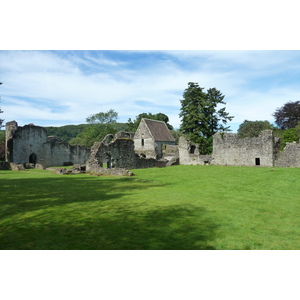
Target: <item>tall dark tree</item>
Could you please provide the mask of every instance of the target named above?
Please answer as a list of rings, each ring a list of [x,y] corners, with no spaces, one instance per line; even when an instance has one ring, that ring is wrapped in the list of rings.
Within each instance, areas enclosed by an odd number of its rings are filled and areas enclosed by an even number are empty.
[[[268,121],[253,121],[245,120],[242,124],[241,123],[237,132],[239,136],[239,137],[243,138],[248,137],[258,137],[261,132],[268,129],[274,130],[276,128]]]
[[[211,88],[204,92],[204,88],[201,88],[196,82],[189,82],[188,87],[183,94],[183,100],[180,100],[181,104],[181,111],[179,116],[182,120],[180,128],[181,132],[186,135],[193,142],[199,144],[199,149],[202,154],[208,154],[212,152],[212,142],[214,134],[219,131],[229,131],[229,126],[226,126],[227,122],[232,120],[234,116],[230,116],[225,110],[225,107],[221,108],[216,108],[221,104],[225,105],[226,104],[223,100],[225,96],[215,88]]]
[[[128,129],[126,130],[130,131],[135,132],[139,125],[142,118],[144,118],[161,121],[165,122],[169,130],[173,130],[173,126],[169,124],[169,117],[166,115],[162,113],[153,114],[151,113],[142,113],[137,116],[136,117],[134,121],[131,120],[131,118],[127,121]]]
[[[281,108],[277,108],[273,116],[275,118],[275,122],[279,128],[284,130],[285,129],[295,128],[300,120],[300,101],[290,102],[292,101],[285,103]]]

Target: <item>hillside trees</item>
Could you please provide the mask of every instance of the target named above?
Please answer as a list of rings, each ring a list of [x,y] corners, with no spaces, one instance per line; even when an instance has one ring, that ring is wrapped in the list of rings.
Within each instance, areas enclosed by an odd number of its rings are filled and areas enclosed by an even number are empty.
[[[59,127],[52,127],[54,126],[49,127],[45,127],[45,128],[47,132],[48,136],[55,136],[65,142],[69,142],[70,140],[74,138],[85,129],[85,128],[89,126],[89,124],[81,124],[79,125],[67,125]]]
[[[220,108],[220,105],[224,105],[227,103],[223,101],[224,97],[220,91],[215,88],[211,88],[204,92],[204,88],[201,88],[196,82],[189,82],[188,87],[183,94],[183,100],[180,100],[181,104],[181,111],[179,116],[182,120],[180,128],[181,132],[187,136],[192,142],[199,144],[199,149],[202,154],[210,154],[212,151],[212,142],[214,134],[219,131],[229,131],[229,126],[226,126],[227,122],[232,120],[234,116],[230,116],[228,112],[225,111],[225,107]]]
[[[82,145],[87,147],[91,147],[94,143],[100,141],[108,134],[113,134],[117,132],[115,125],[118,117],[118,113],[112,109],[107,112],[100,112],[96,114],[91,115],[86,118],[87,123],[91,126],[88,126],[80,133],[74,138],[68,142],[72,145],[76,145],[74,144]]]

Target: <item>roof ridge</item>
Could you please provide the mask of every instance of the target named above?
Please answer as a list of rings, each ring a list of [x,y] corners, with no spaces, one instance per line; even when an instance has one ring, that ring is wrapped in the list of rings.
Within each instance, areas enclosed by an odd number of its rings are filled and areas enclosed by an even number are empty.
[[[164,123],[166,124],[166,122],[158,120],[151,119],[147,118],[144,118],[142,119],[152,121]]]

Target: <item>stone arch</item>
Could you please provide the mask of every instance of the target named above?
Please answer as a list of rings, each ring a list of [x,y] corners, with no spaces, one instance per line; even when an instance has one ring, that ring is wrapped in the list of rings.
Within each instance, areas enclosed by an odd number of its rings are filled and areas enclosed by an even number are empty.
[[[35,153],[31,153],[33,154],[30,154],[29,159],[29,163],[31,163],[35,165],[36,165],[38,158],[36,154]]]

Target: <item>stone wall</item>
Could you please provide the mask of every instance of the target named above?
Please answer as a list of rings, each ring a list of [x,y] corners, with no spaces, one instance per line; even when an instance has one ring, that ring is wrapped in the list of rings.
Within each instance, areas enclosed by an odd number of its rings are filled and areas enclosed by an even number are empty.
[[[199,151],[199,146],[196,144],[189,142],[185,137],[181,136],[179,140],[179,145],[178,147],[179,151],[179,164],[182,165],[203,165],[210,164],[212,159],[213,158],[209,155],[201,155]]]
[[[101,142],[95,143],[91,149],[91,153],[90,157],[87,162],[87,172],[96,172],[106,164],[107,168],[137,169],[141,168],[160,167],[165,167],[169,161],[164,160],[148,159],[140,156],[135,152],[134,145],[134,141],[131,139],[115,139],[108,143],[106,138]]]
[[[14,121],[6,124],[7,132],[6,131],[7,141],[7,147],[6,160],[18,164],[23,164],[27,163],[40,164],[45,167],[54,166],[61,166],[65,163],[69,163],[78,164],[83,163],[89,158],[90,150],[85,147],[79,146],[72,146],[67,143],[59,141],[59,140],[52,137],[48,138],[46,130],[42,127],[31,125],[26,125],[23,127],[18,127],[16,122]]]
[[[283,152],[279,152],[277,160],[275,162],[275,166],[280,167],[300,167],[300,144],[299,144],[295,142],[293,143],[287,143],[285,147]]]
[[[215,133],[213,141],[213,153],[212,155],[213,159],[212,164],[216,165],[220,165],[241,166],[259,166],[270,167],[274,166],[274,162],[277,156],[277,145],[276,147],[277,140],[275,139],[271,130],[264,130],[258,137],[252,138],[239,138],[237,134],[229,133]]]
[[[161,144],[163,145],[161,146],[162,152],[162,157],[163,159],[172,160],[178,160],[179,158],[179,150],[178,145]]]

